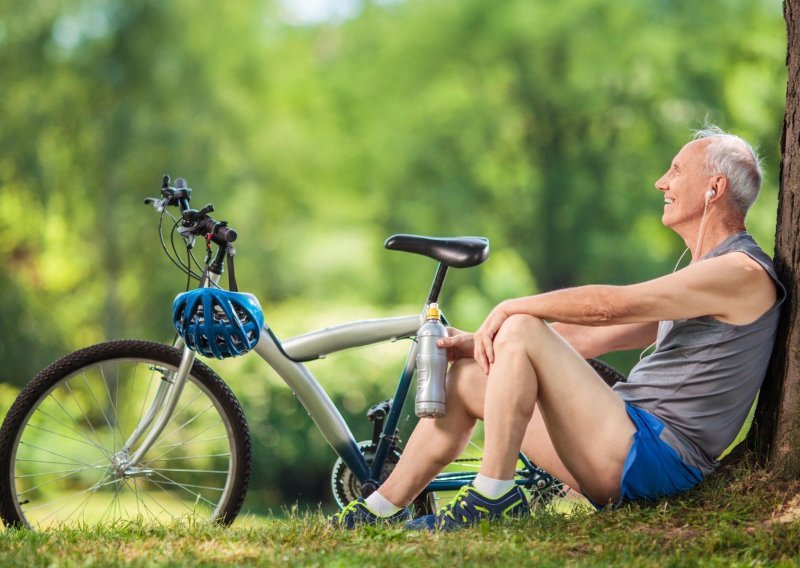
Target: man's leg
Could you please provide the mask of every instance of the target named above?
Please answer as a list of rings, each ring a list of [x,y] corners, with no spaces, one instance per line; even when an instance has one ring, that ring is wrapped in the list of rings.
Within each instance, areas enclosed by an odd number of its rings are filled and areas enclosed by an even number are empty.
[[[472,359],[461,359],[453,364],[448,374],[446,399],[447,403],[445,417],[436,419],[421,418],[411,435],[393,472],[378,490],[381,495],[400,508],[410,503],[444,467],[456,459],[463,451],[470,439],[477,419],[482,417],[483,393],[485,386],[485,376]]]
[[[380,494],[397,506],[404,506],[410,503],[441,470],[459,456],[469,442],[477,419],[484,419],[484,406],[487,377],[473,360],[461,359],[451,368],[447,381],[447,415],[441,419],[421,419],[412,433],[398,464],[389,477],[379,489]],[[560,459],[554,448],[538,406],[525,432],[522,449],[536,464],[573,488],[578,488],[577,482]],[[595,374],[593,379],[607,388],[601,378]]]
[[[484,407],[485,435],[485,452],[480,473],[494,479],[512,479],[520,447],[529,450],[532,458],[557,476],[560,462],[580,489],[598,503],[618,499],[622,469],[632,442],[635,426],[628,417],[623,401],[598,378],[596,373],[579,354],[543,321],[529,316],[515,315],[506,320],[495,338],[495,360],[488,375]],[[548,440],[535,438],[541,435],[541,424],[546,426]],[[533,415],[537,405],[541,413],[541,421]],[[556,455],[548,455],[550,447]]]

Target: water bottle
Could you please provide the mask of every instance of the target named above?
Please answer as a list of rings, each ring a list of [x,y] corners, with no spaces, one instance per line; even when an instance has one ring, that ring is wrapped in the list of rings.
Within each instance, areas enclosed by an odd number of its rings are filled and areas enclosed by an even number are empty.
[[[445,416],[445,384],[448,361],[446,349],[438,347],[437,343],[440,338],[449,336],[447,330],[440,320],[440,313],[437,303],[431,303],[426,314],[426,320],[420,328],[417,335],[418,349],[417,360],[417,390],[415,400],[415,414],[419,417],[439,418]]]

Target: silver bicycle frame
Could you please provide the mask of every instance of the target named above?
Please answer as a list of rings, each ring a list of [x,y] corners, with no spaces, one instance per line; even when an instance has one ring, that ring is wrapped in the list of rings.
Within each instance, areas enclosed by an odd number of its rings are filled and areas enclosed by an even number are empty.
[[[414,336],[421,324],[422,315],[411,316],[356,321],[307,333],[279,343],[266,325],[262,331],[261,337],[254,350],[267,364],[273,368],[290,388],[311,417],[322,435],[340,457],[350,466],[357,478],[364,480],[370,478],[370,473],[350,429],[329,396],[303,362],[321,358],[328,354],[346,349]],[[166,426],[177,404],[196,355],[179,340],[175,347],[183,347],[183,355],[177,371],[169,374],[159,386],[152,404],[123,447],[122,452],[125,456],[148,429],[147,435],[131,457],[125,461],[135,468]],[[416,344],[408,359],[414,362]]]
[[[350,467],[358,479],[365,480],[370,477],[370,473],[350,429],[329,396],[310,371],[299,360],[318,359],[327,354],[346,349],[415,335],[421,323],[421,315],[361,321],[348,323],[298,336],[278,345],[272,333],[264,333],[255,348],[256,352],[277,372],[290,388],[311,417],[322,435],[335,451]],[[411,351],[416,349],[415,343]],[[415,359],[412,353],[411,360]]]

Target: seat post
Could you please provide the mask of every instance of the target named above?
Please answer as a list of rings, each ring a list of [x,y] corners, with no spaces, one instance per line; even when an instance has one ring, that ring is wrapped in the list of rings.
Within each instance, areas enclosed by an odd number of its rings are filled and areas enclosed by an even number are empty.
[[[440,263],[433,281],[427,302],[429,304],[438,302],[438,298],[442,288],[447,272],[448,266],[443,263]]]

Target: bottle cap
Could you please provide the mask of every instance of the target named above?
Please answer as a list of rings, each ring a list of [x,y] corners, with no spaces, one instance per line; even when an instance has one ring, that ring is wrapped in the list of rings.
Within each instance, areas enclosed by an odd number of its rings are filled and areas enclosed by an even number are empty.
[[[431,303],[427,310],[426,316],[426,320],[440,320],[440,311],[437,303]]]

